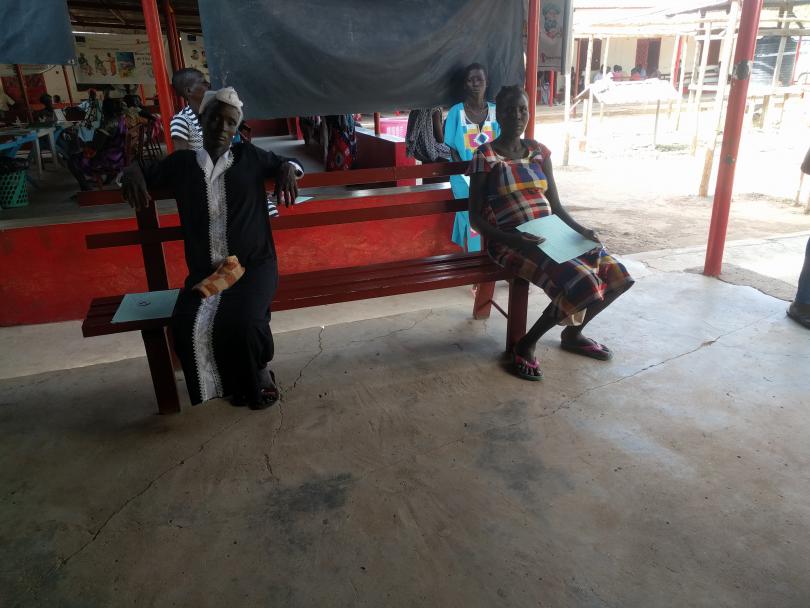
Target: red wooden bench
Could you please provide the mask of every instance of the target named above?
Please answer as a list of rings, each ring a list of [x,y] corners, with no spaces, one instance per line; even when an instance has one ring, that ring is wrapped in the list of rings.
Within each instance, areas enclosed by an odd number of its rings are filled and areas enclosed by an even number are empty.
[[[475,319],[488,318],[492,305],[508,318],[506,344],[507,350],[525,333],[528,291],[528,283],[520,279],[514,280],[484,253],[460,253],[376,264],[281,275],[272,308],[276,311],[474,284],[480,284],[473,311]],[[417,187],[386,193],[384,188],[367,190],[350,197],[316,198],[299,207],[281,210],[282,215],[272,220],[273,231],[450,213],[467,209],[467,200],[453,199],[450,188]],[[168,331],[169,317],[136,322],[111,323],[124,294],[93,299],[81,329],[86,337],[141,330],[160,413],[179,412],[180,406]],[[86,241],[89,249],[139,245],[143,255],[148,287],[152,291],[169,289],[163,246],[164,242],[183,239],[180,226],[161,226],[155,204],[136,213],[138,230],[88,235]],[[445,176],[460,173],[466,169],[466,163],[439,163],[429,165],[308,174],[299,183],[300,188],[393,182],[398,180]],[[492,301],[494,281],[510,280],[508,313]],[[123,202],[119,191],[80,193],[88,204]],[[167,193],[152,192],[154,199],[171,198]],[[272,191],[272,182],[267,182],[268,191]]]

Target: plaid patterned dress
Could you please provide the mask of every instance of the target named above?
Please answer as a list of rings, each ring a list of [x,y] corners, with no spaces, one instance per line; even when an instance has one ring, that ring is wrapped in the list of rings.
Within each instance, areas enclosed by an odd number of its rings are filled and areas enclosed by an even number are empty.
[[[537,248],[527,253],[515,250],[501,243],[489,241],[486,249],[496,263],[543,289],[549,297],[559,320],[563,321],[581,311],[594,302],[603,299],[607,293],[633,283],[633,279],[622,264],[601,247],[563,263],[557,263]],[[551,153],[546,147],[532,140],[523,140],[528,149],[527,157],[517,160],[505,159],[497,154],[488,143],[478,148],[470,164],[467,174],[486,173],[486,202],[483,208],[483,215],[492,225],[505,232],[515,232],[517,226],[531,220],[553,214],[544,193],[549,186],[541,164]]]

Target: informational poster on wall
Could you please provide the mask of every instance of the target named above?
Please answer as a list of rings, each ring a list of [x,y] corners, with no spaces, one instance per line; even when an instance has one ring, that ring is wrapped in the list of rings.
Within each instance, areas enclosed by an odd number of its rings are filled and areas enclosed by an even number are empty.
[[[209,78],[208,65],[204,44],[203,37],[198,35],[182,33],[180,36],[184,65],[189,68],[194,68],[200,70],[205,76],[207,80]]]
[[[74,70],[77,82],[81,84],[105,84],[116,85],[154,83],[155,79],[149,49],[149,43],[146,35],[97,35],[86,34],[75,37],[76,43],[77,58]]]
[[[565,31],[566,4],[565,0],[543,0],[542,5],[542,11],[540,17],[540,29],[538,56],[538,70],[550,69],[559,70],[563,64]]]

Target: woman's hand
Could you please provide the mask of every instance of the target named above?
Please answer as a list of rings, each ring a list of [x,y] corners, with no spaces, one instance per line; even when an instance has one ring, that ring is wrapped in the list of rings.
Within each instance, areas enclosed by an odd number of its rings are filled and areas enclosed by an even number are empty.
[[[598,243],[601,245],[601,240],[597,233],[592,229],[583,228],[579,231],[582,236],[588,239]]]
[[[133,163],[124,169],[122,173],[122,191],[124,199],[136,210],[140,210],[149,207],[150,199],[148,192],[147,187],[142,171],[137,163]]]
[[[279,204],[283,204],[288,207],[295,203],[298,193],[296,171],[295,166],[288,162],[284,162],[279,169],[279,174],[276,180],[276,185],[274,193]]]
[[[546,240],[545,238],[522,232],[517,232],[517,233],[509,235],[509,239],[507,245],[519,251],[531,251]]]

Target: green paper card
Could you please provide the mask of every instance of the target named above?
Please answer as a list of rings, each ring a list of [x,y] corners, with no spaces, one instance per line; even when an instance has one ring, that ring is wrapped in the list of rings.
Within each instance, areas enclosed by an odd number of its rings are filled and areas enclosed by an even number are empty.
[[[544,253],[558,263],[566,262],[600,246],[600,244],[584,237],[570,227],[556,215],[550,215],[545,217],[532,220],[517,227],[519,231],[547,239],[538,246]]]
[[[125,295],[113,318],[111,323],[119,323],[169,317],[171,317],[180,289],[167,290],[130,294]]]

